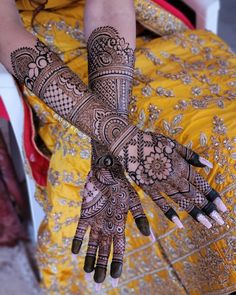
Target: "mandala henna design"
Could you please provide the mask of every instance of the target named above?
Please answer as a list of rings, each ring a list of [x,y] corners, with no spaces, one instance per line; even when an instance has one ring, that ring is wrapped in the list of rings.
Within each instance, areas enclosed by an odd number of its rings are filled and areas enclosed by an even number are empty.
[[[118,152],[117,156],[135,183],[142,187],[145,192],[150,195],[155,202],[160,198],[159,192],[164,192],[176,202],[181,208],[185,210],[196,220],[202,220],[202,215],[205,214],[222,223],[221,217],[214,218],[215,213],[217,215],[216,206],[211,202],[216,198],[220,197],[218,193],[210,187],[210,186],[194,169],[189,163],[194,163],[198,166],[200,166],[199,156],[194,152],[164,136],[151,133],[145,133],[140,131],[135,135],[125,139],[121,135],[122,147],[119,151],[119,139],[115,144],[113,151]],[[126,140],[126,144],[123,148],[124,140]],[[208,225],[210,228],[208,220]]]

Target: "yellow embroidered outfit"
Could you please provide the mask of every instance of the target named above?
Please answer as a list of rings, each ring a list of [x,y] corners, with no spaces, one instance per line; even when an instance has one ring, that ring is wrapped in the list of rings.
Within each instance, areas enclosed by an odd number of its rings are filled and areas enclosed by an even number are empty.
[[[132,101],[130,107],[130,119],[142,129],[159,131],[189,146],[212,162],[215,166],[211,171],[206,168],[199,171],[222,196],[231,212],[224,214],[225,226],[214,226],[212,230],[208,230],[195,222],[185,213],[180,214],[186,229],[180,230],[170,223],[154,205],[152,201],[137,188],[158,241],[154,243],[149,238],[140,235],[130,215],[127,224],[127,246],[123,273],[117,289],[112,288],[109,278],[105,281],[102,292],[106,294],[156,294],[160,295],[187,294],[228,294],[236,289],[235,252],[236,247],[235,230],[235,216],[233,212],[236,192],[236,75],[236,58],[221,39],[209,32],[203,31],[187,31],[160,38],[137,38],[135,77]],[[72,260],[70,249],[79,216],[81,197],[80,193],[90,166],[90,145],[89,138],[62,120],[34,95],[26,93],[28,100],[40,118],[41,126],[39,132],[45,143],[52,153],[49,172],[47,189],[38,188],[36,197],[45,209],[46,217],[40,228],[37,256],[46,294],[92,294],[94,290],[93,282],[84,280],[83,259],[86,249],[86,240],[77,261]],[[86,47],[83,34],[83,13],[84,1],[50,0],[45,10],[36,17],[35,30],[39,38],[60,54],[61,58],[87,83]],[[32,31],[30,26],[33,8],[27,0],[18,0],[17,4],[26,28]]]

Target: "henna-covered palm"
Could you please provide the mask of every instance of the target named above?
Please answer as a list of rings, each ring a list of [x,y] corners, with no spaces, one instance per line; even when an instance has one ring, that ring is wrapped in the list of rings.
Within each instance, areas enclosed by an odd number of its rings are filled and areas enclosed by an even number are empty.
[[[123,136],[118,139],[116,144],[112,148],[113,152],[118,155],[119,159],[130,176],[145,192],[151,196],[154,201],[159,197],[161,193],[165,193],[175,201],[178,205],[189,213],[194,219],[203,223],[208,227],[211,227],[211,223],[203,216],[206,214],[222,225],[223,221],[217,211],[217,205],[222,211],[226,211],[225,207],[220,199],[220,195],[216,192],[200,174],[196,172],[193,166],[199,167],[203,167],[207,164],[210,165],[206,160],[199,157],[196,153],[165,136],[151,133],[145,133],[139,130],[132,128],[130,133],[128,132]],[[167,217],[171,218],[171,215]]]
[[[105,152],[105,156],[97,158],[93,165],[92,170],[88,175],[83,195],[83,199],[80,218],[78,224],[75,236],[72,245],[72,253],[77,254],[80,250],[85,233],[90,227],[90,232],[87,253],[85,259],[84,268],[85,272],[90,273],[95,269],[94,280],[98,283],[104,282],[108,260],[112,244],[113,244],[113,255],[110,274],[112,278],[116,278],[120,277],[122,271],[123,259],[125,248],[125,227],[128,211],[130,210],[141,233],[146,236],[150,235],[150,231],[148,221],[146,217],[137,194],[124,176],[124,172],[120,163],[112,156]]]

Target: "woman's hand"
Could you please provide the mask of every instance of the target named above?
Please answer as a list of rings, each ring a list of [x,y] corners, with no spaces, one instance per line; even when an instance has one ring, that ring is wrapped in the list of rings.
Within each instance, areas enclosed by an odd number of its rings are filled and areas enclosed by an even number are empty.
[[[128,210],[130,210],[141,233],[146,236],[150,235],[150,231],[149,224],[142,207],[138,195],[124,176],[123,169],[119,162],[114,163],[114,158],[110,156],[103,156],[88,175],[84,191],[80,218],[78,224],[75,236],[72,245],[72,251],[75,255],[79,253],[86,231],[90,226],[90,233],[86,257],[84,267],[85,272],[90,273],[95,269],[94,278],[95,282],[100,283],[104,281],[106,274],[106,270],[112,244],[113,244],[113,256],[110,273],[111,277],[115,279],[120,277],[122,271],[123,259],[125,248],[125,228]],[[103,164],[101,167],[101,160]]]
[[[181,145],[167,137],[159,134],[145,133],[137,129],[136,132],[130,133],[130,137],[128,136],[129,132],[124,133],[116,142],[116,145],[112,147],[113,151],[117,152],[119,159],[128,173],[135,183],[141,187],[155,201],[159,198],[161,193],[165,193],[177,203],[181,208],[185,210],[196,220],[202,223],[208,228],[212,226],[211,222],[204,216],[206,215],[211,218],[221,225],[225,223],[217,211],[217,208],[223,212],[227,210],[219,195],[192,166],[201,167],[207,166],[212,167],[211,163],[200,157],[194,152]],[[123,144],[119,151],[119,142]]]

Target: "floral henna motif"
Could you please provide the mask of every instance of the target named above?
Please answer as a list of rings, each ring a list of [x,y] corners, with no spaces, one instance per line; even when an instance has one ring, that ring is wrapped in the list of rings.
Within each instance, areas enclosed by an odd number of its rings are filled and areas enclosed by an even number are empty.
[[[202,222],[208,227],[212,226],[204,216],[205,214],[211,217],[221,224],[224,222],[216,211],[216,205],[214,201],[220,199],[219,195],[194,169],[192,165],[199,166],[204,166],[201,162],[199,156],[194,152],[186,148],[166,137],[162,135],[156,135],[152,133],[146,133],[139,131],[136,135],[126,139],[126,144],[123,148],[119,150],[119,138],[116,143],[115,150],[119,152],[117,156],[135,183],[142,187],[144,191],[150,195],[154,201],[161,200],[161,196],[159,192],[163,192],[173,199],[180,207],[188,212],[194,219]],[[124,142],[123,140],[122,147]]]
[[[160,181],[166,179],[171,174],[172,170],[171,160],[166,157],[161,151],[160,153],[156,150],[160,149],[154,147],[154,149],[156,153],[150,153],[150,155],[146,156],[144,162],[144,173],[146,173],[150,178],[150,179],[154,180],[158,179]],[[140,164],[139,169],[141,169]]]

